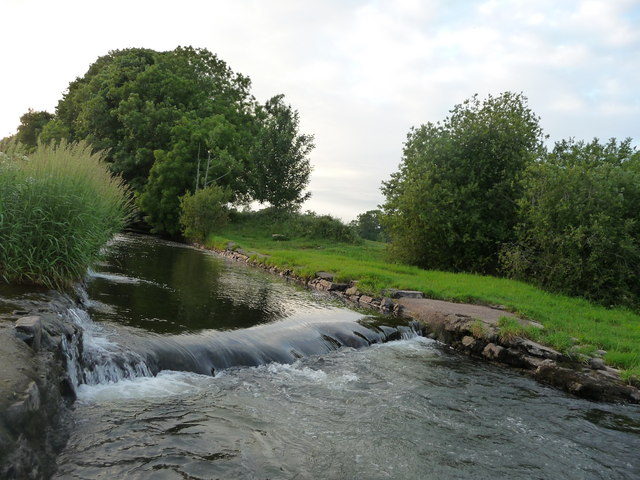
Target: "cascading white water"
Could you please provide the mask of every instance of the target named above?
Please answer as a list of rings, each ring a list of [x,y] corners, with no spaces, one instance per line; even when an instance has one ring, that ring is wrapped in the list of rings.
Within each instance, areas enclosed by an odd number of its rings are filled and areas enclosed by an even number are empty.
[[[76,390],[79,384],[98,384],[116,382],[125,379],[153,376],[142,355],[135,352],[127,351],[120,345],[108,339],[105,327],[93,322],[88,312],[80,308],[74,307],[67,309],[66,318],[79,326],[83,331],[82,346],[82,355],[79,351],[78,345],[67,345],[65,349],[68,357],[68,372]]]

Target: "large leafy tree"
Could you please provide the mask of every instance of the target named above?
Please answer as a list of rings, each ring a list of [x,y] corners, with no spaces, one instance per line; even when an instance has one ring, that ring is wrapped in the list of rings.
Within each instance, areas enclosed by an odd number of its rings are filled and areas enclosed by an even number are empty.
[[[513,228],[517,221],[517,200],[521,194],[522,187],[519,181],[527,166],[531,164],[541,151],[543,138],[538,117],[527,107],[527,99],[521,94],[506,92],[496,97],[490,96],[481,101],[477,95],[454,107],[449,116],[441,123],[430,123],[411,130],[408,135],[400,167],[382,187],[385,197],[383,222],[392,241],[392,249],[398,258],[423,267],[458,271],[495,272],[498,266],[498,253],[502,245],[513,239]]]
[[[292,209],[298,206],[310,197],[310,193],[303,192],[309,181],[311,166],[308,156],[314,147],[313,136],[299,133],[299,113],[284,102],[284,95],[277,95],[266,102],[265,107],[258,107],[258,117],[260,124],[253,154],[254,164],[251,176],[253,180],[253,198],[260,202],[267,202],[277,209]]]
[[[297,112],[284,105],[281,96],[261,107],[251,95],[249,78],[233,72],[224,61],[205,49],[180,47],[172,51],[161,52],[145,49],[130,49],[114,51],[96,61],[83,77],[72,82],[57,108],[56,118],[47,124],[42,136],[48,139],[67,138],[74,140],[86,139],[97,149],[106,150],[112,171],[121,174],[135,191],[145,217],[157,233],[179,234],[180,196],[213,183],[230,188],[235,201],[254,199],[279,205],[298,202],[306,196],[302,192],[308,183],[309,167],[306,157],[312,146],[309,136],[297,135]]]
[[[112,162],[112,170],[123,175],[136,191],[141,192],[145,185],[151,168],[155,160],[154,150],[170,150],[172,146],[172,128],[186,115],[203,118],[213,115],[226,115],[232,123],[247,113],[255,102],[249,93],[250,83],[248,78],[232,72],[225,62],[206,50],[180,47],[173,51],[160,52],[144,49],[130,49],[115,51],[95,62],[84,77],[71,83],[67,93],[58,105],[58,117],[68,126],[72,139],[86,139],[97,148],[110,151],[108,160]]]

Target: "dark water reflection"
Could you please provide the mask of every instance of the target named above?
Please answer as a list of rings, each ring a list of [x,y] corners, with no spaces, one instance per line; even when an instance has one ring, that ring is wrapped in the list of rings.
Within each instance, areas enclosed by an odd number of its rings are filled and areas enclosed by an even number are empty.
[[[286,293],[287,300],[283,300],[283,285],[276,283],[263,273],[246,268],[230,267],[226,261],[213,254],[149,237],[122,236],[110,246],[107,261],[88,277],[88,294],[91,299],[90,312],[95,320],[114,322],[141,328],[158,333],[176,333],[195,332],[206,329],[226,330],[244,328],[285,318],[294,312],[297,307],[314,308],[307,295]]]

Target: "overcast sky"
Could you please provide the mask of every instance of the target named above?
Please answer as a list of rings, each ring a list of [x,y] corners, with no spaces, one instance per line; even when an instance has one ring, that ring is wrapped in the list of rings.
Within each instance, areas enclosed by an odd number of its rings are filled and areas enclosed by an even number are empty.
[[[20,117],[29,108],[53,112],[69,82],[82,75],[97,58],[117,48],[144,47],[162,51],[181,45],[207,48],[229,64],[233,70],[251,77],[254,96],[261,102],[280,92],[300,112],[302,132],[315,134],[316,146],[311,158],[314,167],[310,187],[313,197],[303,207],[349,220],[383,202],[379,186],[400,163],[404,138],[411,127],[445,118],[452,107],[478,92],[482,97],[508,90],[525,94],[551,141],[572,137],[579,139],[632,137],[637,146],[640,139],[640,0],[485,0],[369,0],[112,0],[105,2],[82,0],[0,0],[0,47],[2,64],[0,78],[0,137],[14,133]]]

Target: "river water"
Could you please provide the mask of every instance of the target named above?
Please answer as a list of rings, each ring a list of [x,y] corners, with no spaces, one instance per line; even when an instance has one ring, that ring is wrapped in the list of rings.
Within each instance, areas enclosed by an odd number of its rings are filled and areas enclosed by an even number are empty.
[[[576,399],[511,371],[464,357],[418,334],[412,324],[351,310],[319,293],[312,293],[262,272],[195,249],[145,237],[121,236],[109,247],[108,259],[87,277],[85,308],[69,310],[69,318],[85,327],[84,368],[76,371],[78,399],[74,407],[70,441],[58,459],[57,479],[495,479],[640,479],[640,409],[636,406],[602,404]]]

